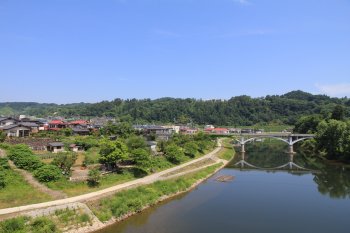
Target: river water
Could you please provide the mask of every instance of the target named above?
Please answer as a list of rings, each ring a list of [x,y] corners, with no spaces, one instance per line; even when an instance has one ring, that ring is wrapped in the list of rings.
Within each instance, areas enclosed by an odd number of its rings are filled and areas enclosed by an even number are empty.
[[[162,203],[128,219],[100,231],[98,233],[228,233],[236,232],[241,233],[260,233],[289,232],[308,233],[312,232],[323,233],[350,233],[350,170],[342,165],[325,163],[319,159],[299,153],[294,156],[294,163],[315,172],[261,170],[257,169],[241,169],[233,165],[242,158],[238,152],[233,162],[196,188],[195,190]],[[286,152],[287,148],[285,144],[268,140],[260,143],[255,142],[247,146],[245,156],[245,161],[258,167],[273,168],[289,162],[290,158]],[[233,181],[224,183],[214,180],[218,175],[230,175],[236,177]]]

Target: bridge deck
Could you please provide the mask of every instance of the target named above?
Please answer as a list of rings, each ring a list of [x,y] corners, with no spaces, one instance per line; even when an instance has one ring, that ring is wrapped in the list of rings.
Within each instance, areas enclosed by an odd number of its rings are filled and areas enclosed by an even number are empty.
[[[267,132],[265,133],[240,133],[242,134],[234,133],[227,134],[225,135],[238,136],[252,136],[257,137],[261,136],[262,137],[266,136],[275,137],[313,137],[316,135],[312,134],[299,134],[287,133],[271,132]]]

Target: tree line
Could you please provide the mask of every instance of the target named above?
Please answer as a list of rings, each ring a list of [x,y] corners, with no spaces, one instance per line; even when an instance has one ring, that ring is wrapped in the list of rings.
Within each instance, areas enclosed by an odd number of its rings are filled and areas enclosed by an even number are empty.
[[[42,117],[57,115],[68,117],[104,117],[127,118],[136,123],[184,123],[207,124],[239,126],[240,125],[249,125],[274,122],[292,125],[302,116],[314,114],[318,114],[325,116],[332,112],[335,106],[340,105],[346,109],[348,115],[350,108],[350,99],[346,98],[332,98],[325,95],[314,95],[301,91],[293,91],[283,95],[270,95],[259,98],[253,98],[245,95],[241,96],[233,97],[227,100],[213,100],[169,98],[162,98],[153,100],[149,99],[116,99],[112,101],[104,101],[92,104],[83,103],[56,105],[58,104],[50,104],[28,103],[18,102],[0,103],[0,115],[5,115],[24,114]]]

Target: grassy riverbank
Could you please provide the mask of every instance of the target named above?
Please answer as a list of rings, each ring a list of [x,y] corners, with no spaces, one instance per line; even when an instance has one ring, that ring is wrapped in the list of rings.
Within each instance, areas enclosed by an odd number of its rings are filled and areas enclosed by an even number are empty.
[[[195,173],[182,176],[178,178],[164,181],[159,181],[155,183],[124,191],[118,193],[112,197],[107,198],[91,203],[87,204],[97,217],[103,222],[105,222],[113,218],[120,219],[138,212],[147,207],[153,205],[167,197],[172,196],[180,192],[187,191],[195,184],[202,179],[206,178],[207,176],[211,174],[223,164],[221,163],[206,168]]]
[[[225,138],[227,139],[222,140],[222,146],[223,148],[219,153],[217,157],[225,160],[229,161],[233,158],[235,154],[235,149],[234,151],[233,146],[231,142],[233,140],[229,138]]]

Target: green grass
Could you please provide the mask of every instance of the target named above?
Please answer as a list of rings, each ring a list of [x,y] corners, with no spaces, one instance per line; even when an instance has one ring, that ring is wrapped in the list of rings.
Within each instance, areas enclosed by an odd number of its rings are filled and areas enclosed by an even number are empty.
[[[10,219],[0,222],[0,233],[24,233],[28,232],[33,233],[57,233],[69,230],[72,230],[89,225],[92,225],[92,220],[88,214],[81,209],[64,209],[60,210],[56,210],[55,213],[44,217],[40,217],[34,218],[21,216]]]
[[[53,200],[50,196],[44,193],[37,190],[27,183],[19,173],[10,169],[4,169],[6,186],[2,189],[0,189],[0,209],[5,208],[24,205],[29,204],[38,203]]]
[[[88,186],[86,182],[71,182],[63,178],[58,181],[54,182],[47,183],[47,186],[52,189],[57,190],[63,191],[65,193],[69,196],[74,196],[83,194],[99,190],[106,188],[142,177],[147,174],[141,173],[143,172],[136,169],[129,168],[131,169],[123,169],[123,172],[121,174],[113,173],[102,176],[100,181],[100,185],[96,187],[92,187]]]
[[[152,184],[141,186],[136,188],[123,191],[119,192],[112,197],[103,199],[97,202],[92,203],[88,203],[88,204],[96,216],[102,221],[107,221],[113,217],[120,217],[126,214],[140,211],[143,208],[150,205],[154,205],[161,197],[166,196],[187,190],[198,180],[206,177],[215,171],[222,164],[217,164],[191,174],[185,175],[178,178],[164,181],[158,181]]]
[[[0,232],[3,233],[24,233],[28,232],[33,233],[56,233],[61,232],[56,226],[56,224],[50,219],[46,217],[39,217],[34,219],[29,217],[17,217],[0,222]]]
[[[91,148],[84,153],[85,157],[85,161],[84,161],[86,165],[95,164],[99,163],[99,159],[100,157],[99,152],[99,148],[95,147]]]
[[[222,142],[223,149],[219,152],[218,157],[225,160],[229,161],[233,158],[235,154],[235,150],[233,148],[232,144],[230,143],[232,139],[223,139]]]

